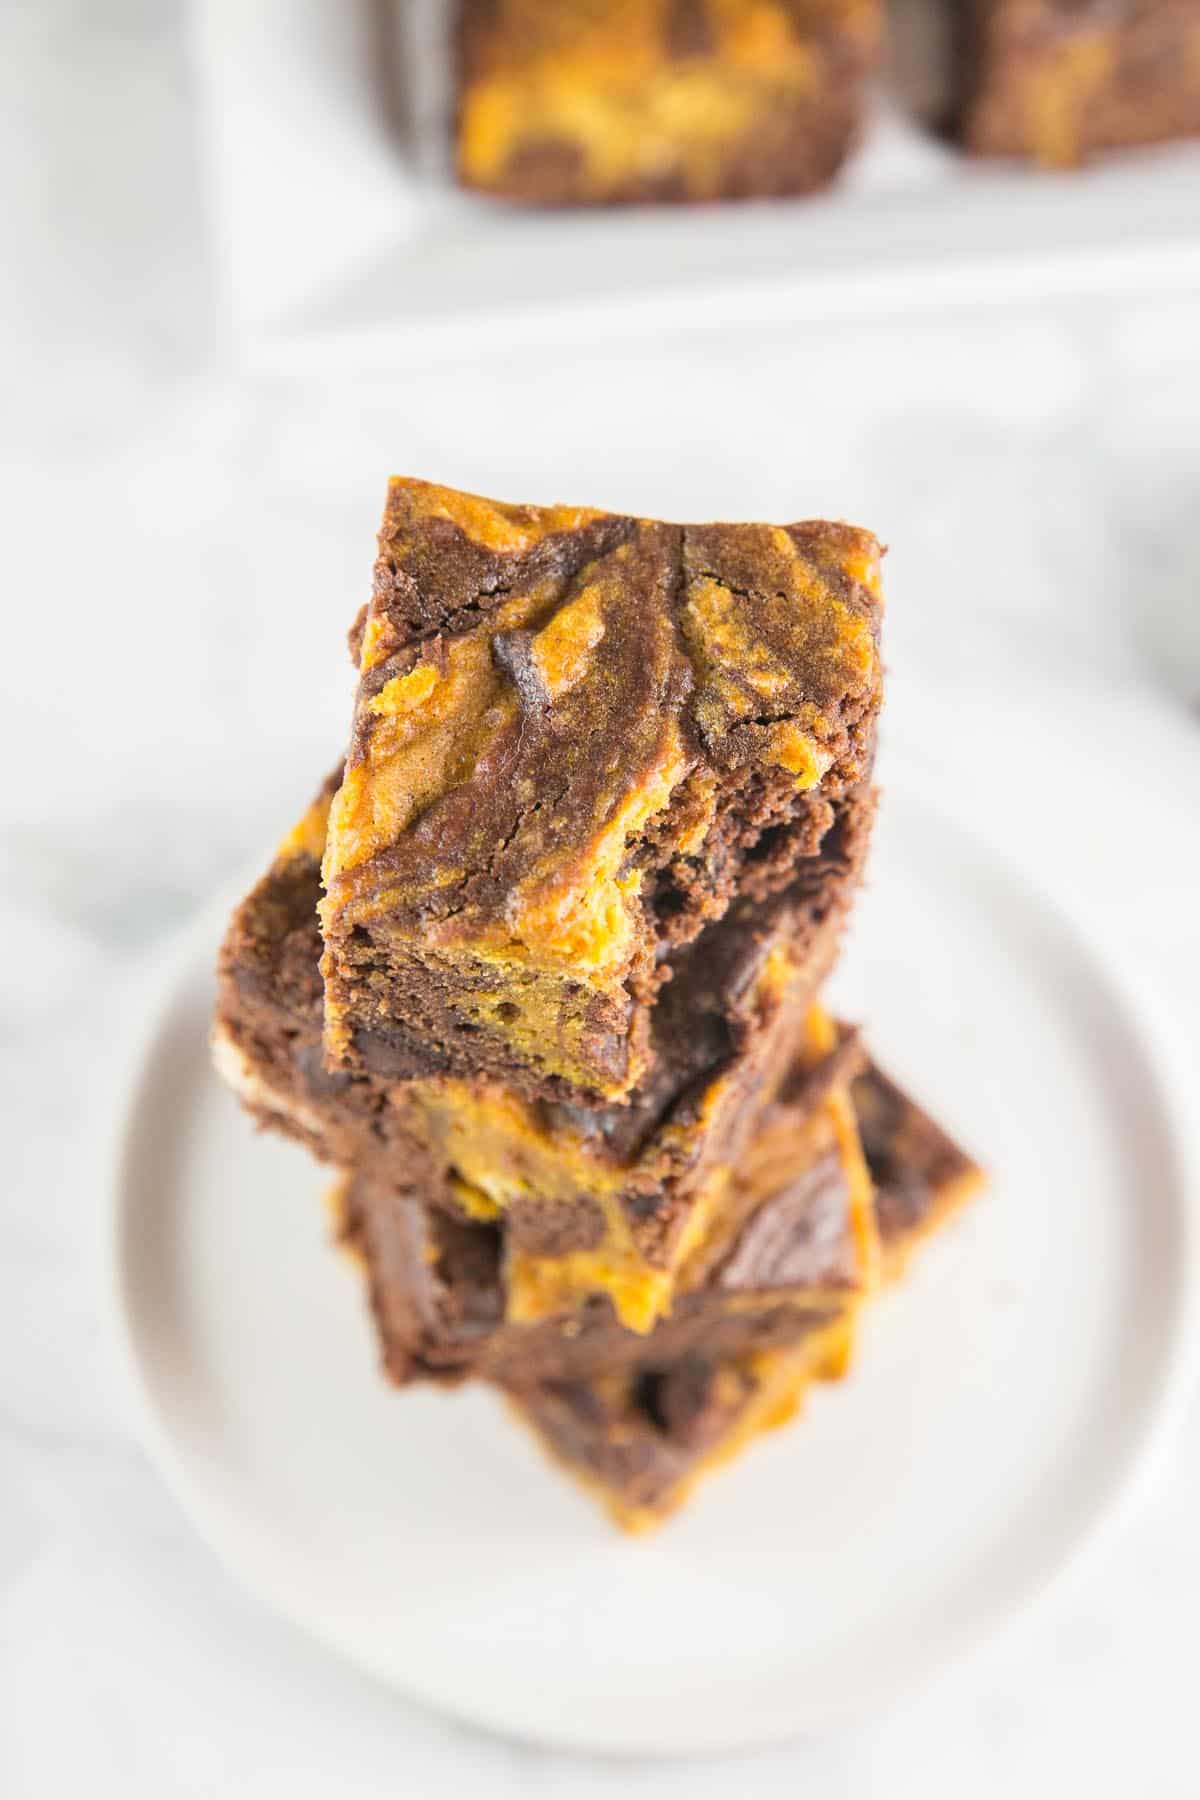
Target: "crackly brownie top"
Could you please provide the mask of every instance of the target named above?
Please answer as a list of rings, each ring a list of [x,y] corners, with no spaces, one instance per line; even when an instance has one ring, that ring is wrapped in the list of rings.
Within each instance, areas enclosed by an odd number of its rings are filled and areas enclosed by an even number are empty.
[[[642,882],[638,845],[657,858],[700,853],[723,787],[762,771],[798,790],[840,791],[866,774],[880,689],[878,544],[869,533],[841,524],[679,526],[575,508],[504,505],[398,477],[390,485],[372,596],[358,642],[360,679],[347,769],[332,812],[325,864],[327,932],[381,919],[435,948],[466,944],[591,976],[628,963],[634,903]]]
[[[697,193],[713,188],[724,156],[775,108],[812,100],[830,60],[855,71],[871,58],[880,34],[880,0],[689,0],[494,0],[466,0],[461,8],[458,164],[464,180],[486,186],[539,147],[569,145],[582,189],[602,192],[657,176],[667,160],[686,170]]]

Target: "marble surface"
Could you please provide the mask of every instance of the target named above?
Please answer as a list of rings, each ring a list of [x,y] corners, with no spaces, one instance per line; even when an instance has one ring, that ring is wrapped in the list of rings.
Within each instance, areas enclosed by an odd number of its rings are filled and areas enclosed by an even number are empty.
[[[704,1767],[585,1764],[490,1740],[440,1722],[371,1687],[270,1619],[193,1537],[139,1449],[135,1421],[115,1379],[98,1309],[97,1224],[103,1206],[103,1145],[117,1099],[117,1049],[136,1005],[143,959],[220,883],[269,840],[331,756],[347,713],[348,680],[337,642],[363,591],[383,473],[392,466],[513,495],[557,492],[701,517],[710,511],[832,512],[870,521],[891,543],[891,683],[902,724],[944,702],[966,742],[974,694],[1013,694],[1021,724],[1012,749],[1033,807],[1054,806],[1072,779],[1103,780],[1107,758],[1141,771],[1152,802],[1149,827],[1115,818],[1110,834],[1064,819],[1061,865],[1200,1048],[1200,836],[1164,842],[1153,819],[1200,795],[1200,318],[1198,295],[1150,293],[745,339],[712,331],[557,346],[546,361],[468,351],[399,362],[388,371],[256,377],[226,367],[192,129],[183,21],[153,0],[58,0],[0,10],[0,212],[7,243],[0,285],[6,654],[0,659],[0,731],[13,779],[0,802],[0,918],[8,945],[0,1023],[3,1093],[15,1153],[0,1197],[0,1791],[14,1799],[83,1790],[127,1798],[222,1795],[721,1794],[804,1790],[824,1797],[1084,1792],[1184,1800],[1198,1791],[1192,1714],[1200,1590],[1200,1413],[1128,1529],[1079,1583],[979,1662],[852,1733],[738,1763]],[[1112,724],[1100,743],[1041,762],[1030,695],[1089,696]]]

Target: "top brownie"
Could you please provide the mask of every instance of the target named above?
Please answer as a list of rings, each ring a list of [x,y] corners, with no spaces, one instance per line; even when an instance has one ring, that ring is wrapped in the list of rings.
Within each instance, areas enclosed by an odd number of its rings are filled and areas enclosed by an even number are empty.
[[[804,193],[830,181],[857,136],[865,84],[881,43],[882,0],[611,0],[459,0],[456,166],[462,184],[521,202],[548,205],[705,200]]]
[[[390,485],[371,600],[356,637],[360,673],[349,754],[330,817],[324,864],[325,1049],[330,1065],[404,1077],[436,1068],[495,1075],[525,1094],[592,1104],[624,1098],[645,1070],[648,1008],[677,948],[742,895],[762,898],[786,885],[800,858],[815,854],[845,798],[869,778],[881,688],[879,547],[871,534],[840,524],[677,526],[577,508],[506,506],[398,477]]]

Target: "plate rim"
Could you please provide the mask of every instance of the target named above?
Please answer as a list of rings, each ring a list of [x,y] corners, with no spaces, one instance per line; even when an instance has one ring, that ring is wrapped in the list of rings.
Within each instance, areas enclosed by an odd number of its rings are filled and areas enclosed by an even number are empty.
[[[574,1729],[560,1716],[552,1728],[532,1729],[482,1705],[462,1706],[408,1674],[401,1679],[361,1646],[291,1600],[215,1517],[148,1375],[127,1264],[128,1176],[152,1054],[183,988],[204,953],[214,954],[230,909],[262,872],[222,884],[150,957],[137,988],[146,1009],[130,1005],[126,1037],[114,1061],[119,1073],[103,1157],[104,1204],[98,1209],[95,1260],[105,1338],[146,1455],[193,1531],[242,1587],[326,1654],[334,1655],[378,1686],[454,1722],[514,1742],[602,1758],[732,1755],[798,1741],[845,1725],[873,1709],[883,1712],[940,1674],[998,1647],[1076,1579],[1121,1529],[1168,1456],[1200,1380],[1200,1114],[1179,1029],[1151,981],[1138,982],[1136,954],[1114,951],[1079,895],[1070,896],[1040,868],[1034,879],[958,810],[912,794],[892,778],[888,789],[905,808],[959,837],[979,860],[1074,946],[1097,975],[1150,1079],[1158,1111],[1167,1127],[1179,1256],[1149,1400],[1084,1508],[1073,1538],[1056,1548],[1047,1567],[1033,1569],[1013,1599],[980,1607],[976,1617],[915,1652],[903,1674],[826,1706],[819,1721],[728,1729],[723,1714],[699,1720],[696,1732],[634,1730],[615,1745],[589,1728]]]

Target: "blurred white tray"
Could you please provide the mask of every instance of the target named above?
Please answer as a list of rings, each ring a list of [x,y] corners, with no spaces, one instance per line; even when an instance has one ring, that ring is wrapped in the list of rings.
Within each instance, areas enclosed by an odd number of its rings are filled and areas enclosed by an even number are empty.
[[[236,340],[256,357],[374,356],[441,338],[511,337],[593,326],[825,317],[955,301],[1013,302],[1043,294],[1200,282],[1200,148],[1188,146],[1126,156],[1065,177],[970,163],[880,102],[868,139],[834,191],[817,199],[735,207],[624,210],[598,214],[529,214],[459,193],[424,158],[408,159],[387,108],[388,55],[379,0],[195,0],[195,48],[214,225]],[[428,19],[432,0],[406,0]]]

